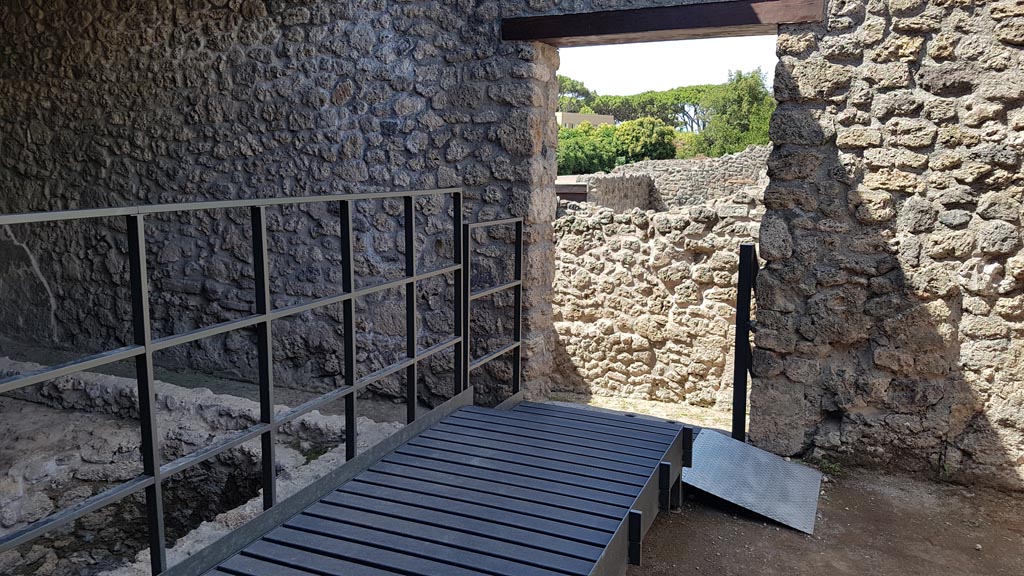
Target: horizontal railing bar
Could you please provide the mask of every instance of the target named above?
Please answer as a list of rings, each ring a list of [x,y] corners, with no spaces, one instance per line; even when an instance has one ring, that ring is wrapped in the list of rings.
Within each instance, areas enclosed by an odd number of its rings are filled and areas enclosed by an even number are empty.
[[[271,429],[271,424],[258,424],[242,430],[215,443],[161,466],[160,471],[161,477],[165,478],[181,472],[190,467],[201,463],[257,437]]]
[[[487,363],[508,352],[521,346],[521,342],[512,342],[495,351],[488,354],[476,360],[470,362],[469,369],[474,370]]]
[[[343,387],[327,393],[304,403],[276,417],[275,420],[277,426],[287,424],[300,417],[312,411],[325,405],[338,400],[352,393],[358,391],[358,387]]]
[[[57,528],[64,526],[96,510],[119,501],[125,497],[145,489],[153,484],[153,476],[140,475],[134,479],[88,498],[68,508],[37,521],[16,532],[0,538],[0,554],[1,554]]]
[[[413,358],[408,358],[369,374],[361,378],[356,381],[356,390],[361,389],[374,382],[398,372],[408,367],[437,353],[455,345],[462,341],[462,337],[454,337],[437,344],[420,352]]]
[[[43,368],[22,374],[16,375],[0,380],[0,395],[14,390],[42,382],[124,360],[132,358],[144,352],[144,346],[131,345],[55,366]]]
[[[363,377],[356,381],[356,386],[340,388],[309,401],[277,417],[276,422],[278,426],[288,423],[316,409],[360,390],[380,379],[395,373],[407,367],[413,363],[427,358],[441,351],[462,341],[461,337],[456,337],[429,348],[419,353],[415,359],[406,359]]]
[[[509,283],[493,287],[470,295],[469,297],[470,301],[473,301],[484,298],[503,291],[515,288],[522,285],[522,281],[517,280]]]
[[[462,336],[456,336],[436,344],[421,351],[416,354],[417,361],[422,361],[432,356],[437,353],[462,342]]]
[[[405,358],[398,362],[366,375],[356,380],[356,390],[361,389],[388,376],[392,375],[416,363],[416,358]]]
[[[139,206],[99,209],[92,209],[0,215],[0,225],[6,225],[115,217],[119,216],[157,214],[161,213],[269,206],[275,206],[332,202],[347,200],[368,200],[462,193],[462,188],[445,188],[412,191],[353,194],[326,195],[286,198],[260,199],[247,199]]]
[[[322,298],[306,303],[298,304],[274,310],[270,313],[270,317],[275,320],[346,301],[355,298],[364,297],[381,291],[403,287],[413,282],[417,282],[441,275],[453,272],[461,268],[460,264],[418,274],[415,276],[402,278],[369,287],[359,289],[347,294],[340,294]]]
[[[485,227],[513,224],[523,222],[523,218],[519,217],[517,218],[509,218],[497,220],[486,221],[466,224],[469,229],[473,229]]]
[[[247,328],[268,320],[267,315],[255,315],[240,319],[229,321],[177,335],[169,336],[154,340],[152,344],[153,352],[158,351],[236,330]]]

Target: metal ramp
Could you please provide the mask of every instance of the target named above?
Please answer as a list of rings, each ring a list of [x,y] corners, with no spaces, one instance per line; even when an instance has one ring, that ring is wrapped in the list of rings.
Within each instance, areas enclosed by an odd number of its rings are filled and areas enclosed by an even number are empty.
[[[415,436],[348,481],[340,484],[313,504],[263,534],[206,574],[210,576],[416,575],[461,576],[488,574],[506,576],[621,575],[628,561],[639,563],[641,540],[660,509],[679,503],[685,435],[681,424],[525,402],[508,411],[464,406]]]
[[[817,470],[795,463],[712,430],[704,429],[698,433],[693,443],[693,467],[684,469],[683,480],[685,484],[803,532],[813,534],[822,475]]]

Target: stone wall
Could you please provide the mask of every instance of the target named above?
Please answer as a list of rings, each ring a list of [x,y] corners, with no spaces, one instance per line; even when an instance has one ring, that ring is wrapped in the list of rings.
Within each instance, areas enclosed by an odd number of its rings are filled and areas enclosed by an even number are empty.
[[[596,174],[579,176],[577,181],[587,183],[587,202],[610,208],[616,212],[623,212],[636,208],[642,210],[655,209],[660,206],[660,199],[657,195],[652,177],[647,174]]]
[[[550,362],[551,225],[556,204],[553,190],[557,51],[547,45],[498,41],[498,3],[364,2],[216,0],[175,3],[148,1],[125,6],[89,0],[0,5],[0,213],[209,200],[367,192],[465,186],[468,222],[518,215],[526,217],[526,332],[529,388],[543,395]],[[0,318],[8,336],[85,353],[105,349],[129,340],[124,223],[101,220],[87,226],[10,227],[0,231],[0,287],[15,303],[0,309]],[[247,216],[240,210],[153,218],[149,222],[154,327],[158,337],[237,318],[252,312],[252,275]],[[311,205],[270,212],[274,303],[280,306],[337,293],[340,283],[337,206]],[[283,321],[274,331],[278,384],[324,390],[337,387],[343,366],[337,309]],[[399,277],[404,253],[399,203],[363,203],[355,211],[357,272],[365,284]],[[255,375],[251,334],[233,333],[161,353],[158,363],[245,379]],[[384,317],[371,324],[360,322],[359,363],[364,374],[405,353],[400,294],[391,293],[360,300],[360,310],[384,311]],[[450,205],[436,198],[419,203],[418,242],[422,270],[443,265],[450,257]],[[425,340],[451,330],[451,276],[424,286],[420,295]],[[480,237],[474,279],[490,284],[505,272],[510,258],[494,246],[510,238],[507,230]],[[451,359],[423,366],[425,401],[435,402],[449,395]],[[495,322],[482,322],[471,345],[477,356],[505,341]],[[498,301],[479,313],[511,318],[508,302]],[[485,370],[496,378],[509,372],[500,362]]]
[[[1024,259],[1021,231],[1021,203],[1024,198],[1024,5],[1018,0],[830,0],[825,24],[780,27],[775,90],[780,103],[771,125],[770,185],[765,193],[766,215],[761,230],[761,254],[768,262],[758,280],[756,354],[750,432],[755,444],[786,455],[806,451],[1020,489],[1024,487]]]
[[[746,189],[736,194],[695,206],[677,207],[663,212],[632,210],[621,213],[593,203],[566,203],[555,225],[557,247],[554,304],[555,328],[558,334],[557,366],[563,377],[557,390],[577,393],[633,397],[708,406],[731,401],[731,365],[735,318],[736,266],[739,243],[756,241],[763,208],[759,191]]]
[[[612,174],[647,174],[653,177],[658,194],[666,206],[700,205],[708,201],[732,196],[744,188],[755,188],[762,191],[767,184],[767,160],[772,146],[750,146],[744,151],[716,158],[704,158],[644,161],[616,167]]]
[[[813,451],[1020,488],[1022,475],[1021,381],[1018,270],[1021,132],[1022,17],[1016,0],[830,0],[824,25],[781,27],[775,86],[780,106],[772,122],[771,177],[760,238],[767,265],[758,288],[759,324],[751,433],[756,444],[783,453]],[[512,215],[526,216],[526,378],[532,395],[546,393],[557,347],[552,322],[555,112],[557,51],[540,43],[502,43],[497,30],[500,17],[675,4],[673,0],[505,0],[475,3],[215,0],[174,3],[137,2],[129,9],[96,0],[0,4],[0,199],[3,212],[179,201],[464,185],[469,198],[470,220]],[[0,252],[18,259],[11,273],[36,282],[21,289],[37,313],[12,316],[26,325],[88,326],[81,343],[123,335],[124,298],[60,286],[91,278],[124,277],[121,230],[112,222],[91,239],[79,237],[53,271],[40,256],[46,249],[17,230],[0,232]],[[327,270],[305,265],[327,255],[333,216],[292,212],[279,223],[282,238],[273,248],[297,269],[294,298],[317,293]],[[177,259],[176,265],[216,282],[181,301],[212,318],[227,314],[203,299],[224,289],[220,278],[244,277],[240,261],[203,258],[203,247]],[[311,347],[328,342],[309,373],[334,379],[335,322],[303,319],[309,338],[294,337],[295,363],[304,366]],[[213,246],[239,239],[206,224],[192,232]],[[367,218],[365,243],[390,249],[390,237]],[[499,339],[496,333],[474,343],[478,350]],[[80,311],[107,317],[101,322],[86,322]],[[219,340],[208,344],[218,356],[229,344]],[[79,312],[63,312],[74,299]]]

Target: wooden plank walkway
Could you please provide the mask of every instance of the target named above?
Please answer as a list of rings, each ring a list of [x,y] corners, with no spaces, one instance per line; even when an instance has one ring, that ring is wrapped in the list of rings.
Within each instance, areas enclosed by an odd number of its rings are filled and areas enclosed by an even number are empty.
[[[566,575],[621,574],[630,555],[638,555],[640,540],[660,509],[677,499],[683,452],[681,424],[545,404],[521,403],[509,411],[466,406],[431,426],[295,516],[277,526],[207,573],[211,576],[334,576],[429,575],[562,576]]]

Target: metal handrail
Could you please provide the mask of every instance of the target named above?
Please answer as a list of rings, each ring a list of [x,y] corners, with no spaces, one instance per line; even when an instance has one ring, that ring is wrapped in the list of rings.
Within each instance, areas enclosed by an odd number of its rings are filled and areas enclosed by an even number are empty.
[[[357,456],[355,394],[370,384],[405,369],[407,380],[407,422],[416,420],[417,366],[420,361],[453,347],[456,360],[456,391],[465,391],[468,383],[469,275],[465,269],[469,250],[458,250],[471,229],[492,223],[463,224],[463,190],[456,188],[402,192],[202,202],[88,210],[0,215],[0,226],[113,217],[125,217],[128,231],[134,343],[128,346],[0,380],[0,394],[127,359],[135,359],[142,438],[143,474],[0,539],[0,554],[68,524],[93,511],[144,490],[152,571],[155,575],[167,570],[161,480],[208,460],[257,437],[261,438],[263,505],[265,511],[277,505],[275,439],[277,428],[333,401],[345,399],[346,454],[349,461]],[[145,216],[156,214],[233,208],[250,208],[256,298],[255,315],[159,339],[152,339],[145,237]],[[153,353],[164,349],[244,328],[256,328],[259,365],[260,423],[232,434],[216,443],[168,463],[161,464],[155,405]],[[274,310],[271,301],[266,216],[266,207],[327,202],[340,202],[343,271],[341,294]],[[273,321],[338,303],[343,304],[345,385],[279,415],[275,413],[271,327]],[[366,288],[354,289],[351,202],[387,198],[403,198],[404,205],[406,250],[405,277]],[[357,380],[355,373],[355,299],[388,289],[405,287],[408,351],[404,359]],[[453,196],[455,264],[438,270],[416,274],[415,239],[415,197],[445,194]],[[417,350],[416,283],[448,272],[455,276],[455,336],[424,350]],[[516,349],[521,341],[521,283],[522,219],[511,220],[517,222],[516,269]],[[517,361],[513,387],[518,392],[520,372]]]
[[[463,309],[464,337],[466,341],[464,364],[466,368],[461,390],[465,390],[470,385],[470,372],[486,364],[511,351],[516,351],[512,363],[512,394],[514,399],[521,393],[522,347],[523,245],[523,236],[524,222],[523,218],[509,218],[505,219],[466,224],[462,240],[464,257],[468,261],[473,246],[471,232],[479,228],[510,225],[514,227],[515,245],[513,280],[507,283],[473,292],[471,288],[472,272],[470,265],[465,267],[463,281]],[[512,341],[504,346],[477,359],[472,359],[470,349],[472,302],[507,290],[513,290],[514,321]]]

